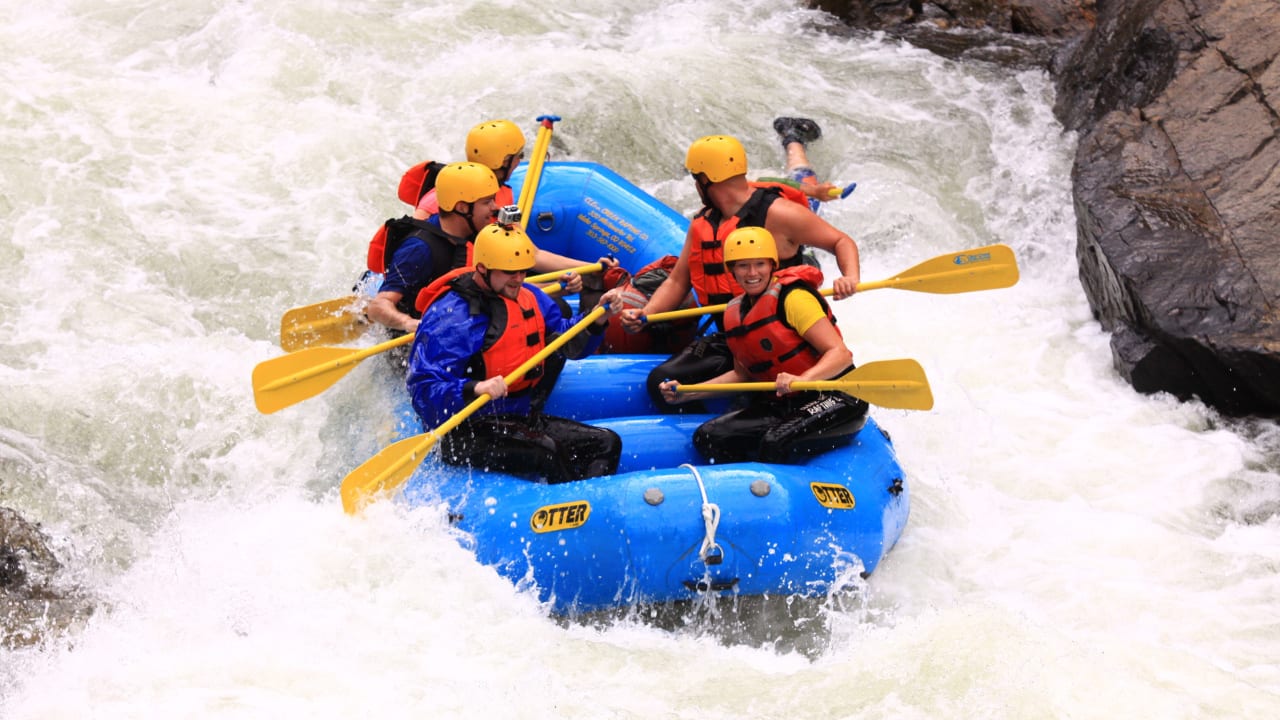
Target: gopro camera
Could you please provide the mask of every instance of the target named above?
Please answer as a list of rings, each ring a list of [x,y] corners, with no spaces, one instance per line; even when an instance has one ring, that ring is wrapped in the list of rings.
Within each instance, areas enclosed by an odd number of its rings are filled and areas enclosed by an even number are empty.
[[[501,225],[516,225],[521,222],[522,214],[518,206],[513,204],[505,206],[499,209],[497,215],[497,223]]]

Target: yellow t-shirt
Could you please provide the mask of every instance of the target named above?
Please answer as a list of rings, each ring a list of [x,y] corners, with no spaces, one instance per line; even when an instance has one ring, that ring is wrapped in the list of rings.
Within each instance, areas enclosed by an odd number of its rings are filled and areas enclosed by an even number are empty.
[[[784,299],[784,315],[787,323],[802,335],[818,321],[826,317],[825,313],[819,300],[812,293],[801,291],[789,292]]]

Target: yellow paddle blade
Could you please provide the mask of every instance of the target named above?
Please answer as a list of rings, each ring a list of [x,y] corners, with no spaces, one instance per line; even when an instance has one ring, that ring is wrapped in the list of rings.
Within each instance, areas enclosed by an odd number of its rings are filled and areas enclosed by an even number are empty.
[[[287,352],[294,352],[310,347],[339,345],[356,340],[364,333],[370,324],[363,312],[363,304],[358,296],[349,296],[291,309],[281,319],[281,348]],[[528,277],[526,282],[537,283],[550,282],[542,290],[552,294],[564,290],[557,281],[565,272],[574,272],[583,275],[601,271],[600,262],[559,271]]]
[[[933,408],[933,398],[925,373],[917,361],[909,359],[869,362],[836,379],[823,381],[799,381],[791,384],[793,391],[813,390],[824,391],[835,390],[860,398],[871,404],[888,408],[922,410]],[[739,383],[689,384],[677,385],[677,392],[718,392],[775,391],[777,386],[771,382],[745,382]]]
[[[951,294],[1003,288],[1015,285],[1019,278],[1019,272],[1013,250],[1006,245],[999,244],[970,249],[933,258],[885,280],[859,283],[856,292],[887,288],[939,294]],[[651,314],[645,318],[645,322],[658,322],[723,312],[727,305],[720,304]],[[822,295],[829,297],[835,292],[831,287],[820,291]]]
[[[356,339],[365,331],[367,324],[361,311],[357,296],[354,295],[290,309],[282,316],[280,334],[281,348],[288,352],[292,352],[316,345],[339,345]]]
[[[363,349],[324,347],[308,348],[259,363],[253,371],[252,381],[257,409],[264,414],[269,414],[319,394],[343,377],[362,360],[395,347],[411,343],[414,335],[406,335]]]
[[[915,359],[899,359],[866,363],[835,380],[813,382],[813,389],[821,390],[829,382],[832,389],[837,389],[881,407],[916,410],[930,410],[933,406],[933,396],[924,370]],[[792,383],[794,387],[808,383]]]
[[[344,510],[349,514],[354,514],[381,493],[392,491],[409,478],[439,439],[440,433],[428,432],[399,441],[385,448],[346,476],[340,487],[340,494]]]
[[[937,257],[919,264],[889,279],[868,283],[858,283],[857,292],[882,288],[889,288],[941,294],[951,294],[1003,288],[1016,284],[1019,278],[1019,272],[1014,253],[1007,245],[997,244],[966,250]]]

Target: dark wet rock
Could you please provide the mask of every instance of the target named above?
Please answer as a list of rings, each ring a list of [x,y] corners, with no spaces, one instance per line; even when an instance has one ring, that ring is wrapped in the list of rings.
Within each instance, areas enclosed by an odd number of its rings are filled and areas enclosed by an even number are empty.
[[[1229,414],[1280,414],[1280,153],[1280,63],[1280,5],[1239,0],[1142,0],[1108,7],[1098,17],[1098,29],[1076,48],[1059,75],[1058,115],[1067,128],[1080,131],[1074,172],[1080,277],[1095,314],[1110,332],[1116,368],[1140,391],[1166,391],[1185,399],[1195,396]]]
[[[1093,0],[936,0],[932,2],[917,0],[811,0],[811,4],[840,18],[849,28],[881,32],[952,59],[984,61],[1010,67],[1049,67],[1065,41],[1080,36],[1093,22]]]
[[[92,607],[80,591],[61,582],[61,565],[50,548],[50,540],[40,529],[9,508],[0,507],[0,647],[17,647],[40,642],[48,631],[65,628],[89,615]]]
[[[1280,62],[1280,4],[1250,0],[1136,0],[1095,3],[1091,0],[818,0],[814,2],[856,27],[891,33],[955,59],[988,59],[1008,65],[1040,63],[1053,73],[1058,89],[1055,112],[1065,127],[1079,133],[1073,175],[1081,283],[1097,318],[1112,335],[1113,358],[1118,371],[1142,392],[1166,391],[1184,399],[1196,397],[1228,414],[1280,415],[1280,243],[1275,239],[1280,222]],[[1036,52],[1036,39],[1047,43],[1048,52]],[[921,41],[917,38],[940,35],[950,39]]]

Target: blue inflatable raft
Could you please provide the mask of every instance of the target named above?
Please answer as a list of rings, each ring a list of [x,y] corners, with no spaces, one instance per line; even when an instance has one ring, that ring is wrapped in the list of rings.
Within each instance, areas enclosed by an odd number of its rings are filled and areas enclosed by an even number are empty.
[[[909,494],[905,475],[896,458],[888,435],[871,418],[849,445],[795,464],[705,464],[691,444],[693,430],[712,415],[657,415],[645,391],[646,375],[663,357],[648,355],[601,355],[567,363],[545,412],[611,428],[623,438],[623,456],[616,475],[554,485],[496,472],[444,465],[432,455],[403,486],[399,499],[411,503],[444,503],[464,543],[485,563],[562,614],[634,605],[695,599],[706,594],[820,596],[843,589],[874,570],[901,535],[908,517]],[[562,254],[589,260],[611,251],[630,270],[662,255],[679,253],[687,220],[607,168],[592,163],[547,163],[528,226],[535,244]],[[423,431],[406,398],[400,410],[406,437]]]

